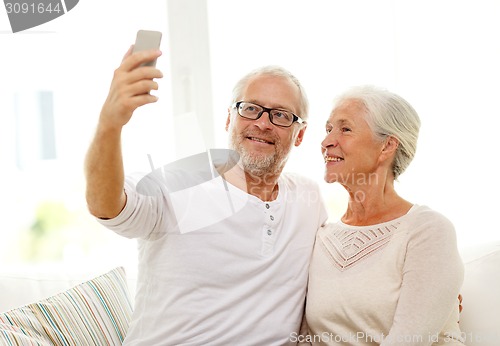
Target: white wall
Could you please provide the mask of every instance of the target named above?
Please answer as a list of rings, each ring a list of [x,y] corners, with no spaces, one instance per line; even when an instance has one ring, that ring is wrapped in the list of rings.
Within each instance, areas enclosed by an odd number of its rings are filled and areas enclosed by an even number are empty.
[[[166,3],[154,0],[82,0],[67,14],[41,26],[12,35],[6,13],[0,7],[0,39],[2,50],[0,70],[0,177],[3,185],[0,203],[0,217],[2,221],[2,239],[0,243],[0,265],[20,260],[21,249],[26,245],[25,233],[35,221],[38,206],[45,201],[63,202],[72,220],[71,230],[61,230],[60,241],[66,243],[64,259],[87,266],[95,265],[102,266],[109,262],[122,264],[135,255],[127,250],[136,248],[134,242],[126,242],[100,227],[87,212],[84,196],[83,158],[95,128],[101,107],[107,95],[114,69],[118,67],[123,56],[134,41],[138,29],[160,30],[167,33]],[[27,95],[40,90],[50,90],[54,92],[54,112],[56,132],[57,160],[33,162],[31,166],[20,171],[16,166],[15,110],[13,104],[14,95],[20,92]],[[173,132],[169,106],[170,90],[167,78],[158,92],[161,102],[143,107],[125,129],[123,145],[126,152],[125,163],[127,170],[149,170],[148,153],[152,156],[158,164],[172,159],[171,151],[164,149],[173,147]],[[158,67],[164,71],[168,70],[169,64],[168,53],[158,61]],[[111,249],[119,249],[113,257],[109,255]],[[168,35],[162,44],[168,45]],[[37,146],[35,141],[26,146]]]
[[[279,64],[290,70],[303,82],[311,102],[310,122],[303,145],[296,150],[289,163],[288,169],[302,172],[321,181],[323,170],[319,147],[324,131],[324,124],[329,114],[333,97],[348,87],[357,84],[375,84],[389,89],[404,96],[418,111],[423,123],[416,158],[406,173],[401,176],[397,189],[404,197],[416,203],[429,205],[447,215],[456,225],[460,246],[500,239],[500,227],[496,222],[500,184],[497,178],[496,150],[500,147],[496,139],[500,115],[497,99],[500,94],[500,44],[500,1],[486,0],[473,1],[437,0],[410,1],[370,0],[343,1],[339,0],[255,0],[251,2],[240,0],[209,1],[215,116],[219,138],[225,140],[223,126],[231,88],[239,76],[260,65]],[[325,198],[332,204],[331,213],[333,218],[339,217],[344,209],[345,194],[339,187],[324,185]]]
[[[400,180],[398,190],[410,201],[431,206],[447,215],[456,224],[460,245],[500,239],[500,227],[495,223],[500,185],[496,177],[497,123],[500,116],[496,101],[500,92],[500,48],[498,37],[500,30],[500,0],[425,0],[421,1],[351,0],[208,0],[208,40],[209,54],[195,64],[212,66],[205,73],[204,82],[212,80],[212,106],[215,134],[203,133],[209,126],[192,123],[194,130],[224,148],[226,141],[224,127],[231,89],[238,78],[253,68],[267,64],[279,64],[291,70],[304,84],[311,102],[311,117],[305,141],[292,155],[287,169],[301,172],[322,182],[322,163],[319,147],[333,97],[348,86],[365,83],[381,85],[399,93],[410,101],[421,115],[423,125],[416,159]],[[70,210],[82,212],[85,208],[82,166],[84,156],[114,71],[139,29],[161,30],[165,33],[162,45],[164,53],[157,64],[166,77],[160,81],[160,102],[140,109],[125,131],[124,145],[126,170],[149,170],[147,154],[151,154],[157,166],[175,159],[175,137],[172,94],[169,77],[171,57],[177,53],[170,51],[167,3],[154,0],[83,0],[68,14],[42,26],[16,34],[11,34],[5,11],[0,11],[0,40],[3,52],[0,67],[0,177],[4,184],[0,212],[5,232],[0,245],[0,261],[16,250],[15,232],[30,226],[38,202],[43,199],[63,200]],[[15,142],[12,97],[17,92],[31,93],[40,90],[54,90],[57,160],[39,163],[22,172],[16,168],[14,150]],[[334,220],[340,216],[345,204],[345,193],[336,186],[321,183]],[[99,230],[79,239],[94,222],[86,216],[78,216],[84,219],[73,244],[91,239],[116,242],[107,231]],[[109,248],[103,246],[89,255],[97,262],[107,259]],[[197,152],[201,142],[185,140],[187,151]],[[75,261],[80,258],[70,245],[67,250]],[[191,22],[193,26],[203,26],[203,22]]]

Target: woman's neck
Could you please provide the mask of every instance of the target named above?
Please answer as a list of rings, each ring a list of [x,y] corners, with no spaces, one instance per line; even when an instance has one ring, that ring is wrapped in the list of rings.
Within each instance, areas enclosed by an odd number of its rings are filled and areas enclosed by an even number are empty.
[[[412,204],[401,197],[395,191],[392,181],[387,181],[382,184],[372,184],[360,186],[345,186],[349,194],[349,200],[347,209],[342,218],[343,223],[355,226],[361,226],[374,225],[392,220],[404,215],[410,210]]]

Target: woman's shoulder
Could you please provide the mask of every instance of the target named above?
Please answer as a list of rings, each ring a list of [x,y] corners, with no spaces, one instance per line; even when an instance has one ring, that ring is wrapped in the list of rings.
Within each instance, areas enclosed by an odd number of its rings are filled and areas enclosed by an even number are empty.
[[[444,224],[448,224],[453,227],[452,221],[446,216],[442,213],[426,205],[414,204],[411,210],[409,211],[408,216],[412,219],[424,224],[431,224],[435,223]]]
[[[446,216],[442,213],[426,205],[414,205],[408,214],[409,234],[415,236],[430,236],[436,238],[442,237],[447,238],[455,238],[456,236],[455,228],[453,222]]]

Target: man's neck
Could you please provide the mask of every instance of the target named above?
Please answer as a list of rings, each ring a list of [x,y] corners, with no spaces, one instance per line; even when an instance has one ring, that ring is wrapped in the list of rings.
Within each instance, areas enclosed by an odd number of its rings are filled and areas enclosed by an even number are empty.
[[[275,174],[267,173],[263,175],[256,175],[245,171],[238,165],[236,165],[228,171],[224,173],[223,178],[236,187],[264,201],[272,201],[276,199],[279,192],[278,181],[280,174]]]

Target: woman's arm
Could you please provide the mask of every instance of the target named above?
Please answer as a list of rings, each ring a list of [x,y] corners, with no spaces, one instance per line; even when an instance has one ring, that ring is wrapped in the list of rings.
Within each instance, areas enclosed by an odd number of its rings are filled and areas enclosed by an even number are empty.
[[[420,214],[410,232],[405,261],[400,295],[393,323],[389,333],[382,345],[431,345],[443,328],[454,310],[458,313],[457,299],[463,280],[464,269],[463,264],[458,252],[454,227],[446,218],[430,209]]]

